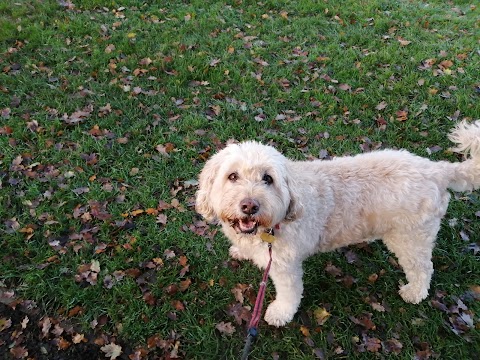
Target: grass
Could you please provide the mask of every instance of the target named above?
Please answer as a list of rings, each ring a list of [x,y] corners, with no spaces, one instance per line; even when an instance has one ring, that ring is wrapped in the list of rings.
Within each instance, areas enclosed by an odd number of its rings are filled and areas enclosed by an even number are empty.
[[[471,2],[357,1],[260,1],[192,2],[80,1],[72,10],[55,1],[6,1],[0,5],[0,108],[1,240],[0,285],[22,299],[35,300],[42,315],[78,322],[83,332],[103,333],[132,349],[146,348],[147,340],[156,335],[167,341],[167,345],[150,348],[149,357],[173,352],[177,341],[179,355],[189,359],[237,358],[243,345],[245,324],[239,325],[226,309],[236,301],[231,291],[237,284],[252,284],[254,290],[262,274],[250,264],[230,261],[227,241],[213,225],[208,227],[209,239],[192,231],[199,219],[192,208],[196,178],[205,160],[229,139],[271,142],[287,156],[298,159],[354,154],[376,147],[400,147],[437,160],[458,160],[449,150],[446,135],[457,119],[479,119],[478,7]],[[470,244],[479,244],[478,195],[455,195],[440,232],[434,260],[435,268],[430,298],[446,305],[449,311],[438,310],[430,300],[416,306],[403,303],[395,291],[404,274],[389,260],[390,255],[380,243],[351,249],[358,259],[349,264],[345,251],[313,256],[305,265],[305,293],[301,308],[292,323],[280,330],[261,324],[261,339],[254,347],[253,358],[311,359],[318,348],[329,358],[388,356],[387,342],[393,338],[404,345],[395,357],[404,359],[429,355],[449,359],[468,359],[479,355],[479,302],[468,295],[472,286],[479,286],[479,254],[465,248]],[[461,297],[474,318],[474,327],[455,335],[449,319],[458,316],[451,308]],[[81,264],[100,263],[97,284],[74,281]],[[332,315],[323,325],[317,325],[314,311],[325,307]],[[166,224],[158,223],[153,215],[131,213],[149,208],[166,215]],[[230,321],[237,330],[231,336],[216,330],[217,323]],[[103,280],[118,270],[125,275],[108,290]],[[369,315],[376,328],[357,325],[353,319]],[[383,348],[361,348],[369,338],[382,340]],[[328,262],[342,270],[342,276],[333,276],[324,270]],[[187,279],[192,281],[183,291],[171,289]],[[373,311],[371,302],[384,304],[386,312]],[[174,205],[166,210],[159,206],[159,200]],[[344,275],[352,276],[354,283],[346,286]],[[267,302],[274,298],[273,288],[268,289]],[[380,274],[378,281],[369,281],[370,274]],[[107,319],[92,329],[91,321]],[[159,144],[167,148],[166,155],[156,149]],[[67,316],[77,305],[82,312]],[[100,215],[93,209],[100,203]]]

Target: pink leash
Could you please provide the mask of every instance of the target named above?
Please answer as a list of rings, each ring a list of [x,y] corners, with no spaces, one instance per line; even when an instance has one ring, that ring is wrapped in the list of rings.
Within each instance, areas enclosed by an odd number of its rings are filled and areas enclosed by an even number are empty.
[[[259,288],[251,319],[249,324],[248,333],[245,345],[243,351],[241,359],[244,360],[248,359],[248,355],[253,342],[259,334],[257,329],[261,316],[266,287],[267,286],[268,276],[270,268],[272,261],[272,244],[268,242],[269,257],[269,261],[265,269],[263,274],[262,281]]]

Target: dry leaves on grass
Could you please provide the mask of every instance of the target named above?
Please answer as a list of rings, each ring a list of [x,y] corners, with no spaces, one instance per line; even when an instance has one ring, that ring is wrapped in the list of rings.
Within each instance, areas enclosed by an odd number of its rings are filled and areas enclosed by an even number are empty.
[[[111,343],[101,347],[101,351],[105,353],[105,356],[113,360],[120,356],[122,353],[122,347],[114,343]]]

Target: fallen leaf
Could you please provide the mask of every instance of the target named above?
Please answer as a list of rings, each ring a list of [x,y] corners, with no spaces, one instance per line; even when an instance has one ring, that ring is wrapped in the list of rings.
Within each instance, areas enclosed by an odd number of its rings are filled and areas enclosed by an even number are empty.
[[[72,336],[72,342],[75,344],[80,344],[81,342],[85,342],[88,340],[86,339],[84,334],[74,334],[76,335]]]
[[[453,66],[453,62],[449,60],[444,60],[442,61],[438,64],[439,68],[443,69],[441,70],[448,69]]]
[[[179,311],[183,311],[185,310],[185,306],[183,304],[180,300],[174,300],[171,302],[172,306],[176,309],[175,310]]]
[[[187,278],[187,279],[180,282],[179,289],[182,292],[186,291],[191,284],[191,279]]]
[[[231,322],[224,323],[223,321],[217,324],[216,324],[215,328],[221,333],[225,335],[232,335],[236,330],[234,326],[233,326]]]
[[[83,308],[82,307],[77,305],[78,306],[76,306],[72,309],[69,311],[68,316],[68,317],[72,317],[75,316],[80,313],[83,312]]]
[[[326,266],[325,269],[326,272],[330,275],[336,277],[342,276],[343,273],[342,270],[329,262]]]
[[[303,335],[303,336],[308,337],[310,337],[310,332],[308,328],[306,326],[302,325],[301,327],[300,325],[300,330]]]
[[[29,323],[29,319],[28,316],[24,316],[26,317],[22,320],[21,325],[22,329],[25,329],[26,328],[28,323]],[[1,324],[0,327],[0,331],[2,331],[1,328]]]
[[[25,347],[21,346],[17,346],[10,349],[10,353],[17,359],[21,359],[27,357],[28,355],[28,351]]]
[[[52,324],[49,317],[45,317],[40,321],[42,336],[44,337],[48,337],[49,332],[52,325]]]
[[[401,37],[398,37],[397,39],[400,43],[401,46],[406,46],[410,44],[412,42],[407,40],[406,40]]]
[[[399,121],[407,121],[408,111],[404,110],[400,110],[396,112],[396,119]]]
[[[219,63],[222,61],[219,59],[212,59],[209,64],[210,67],[214,67]]]
[[[101,347],[100,350],[105,353],[105,356],[110,358],[111,359],[115,359],[122,354],[122,349],[119,345],[112,343],[109,344]]]
[[[365,344],[367,351],[376,353],[381,347],[381,342],[378,338],[370,337],[366,337],[365,342]]]
[[[235,299],[241,304],[243,304],[244,300],[244,292],[249,286],[245,284],[236,284],[236,286],[235,287],[231,289],[231,291],[234,295]]]
[[[375,108],[377,110],[382,110],[386,108],[388,104],[386,103],[388,102],[383,101],[379,103]]]
[[[6,119],[10,118],[11,110],[11,109],[7,107],[8,108],[5,108],[0,111],[0,115],[1,117]]]
[[[167,216],[164,214],[159,214],[156,218],[156,223],[164,225],[166,225],[167,221]]]
[[[92,260],[90,268],[91,271],[98,273],[100,272],[100,264],[98,260]]]
[[[142,209],[138,209],[133,211],[129,214],[134,217],[135,217],[139,215],[144,213],[145,211]]]
[[[382,343],[384,351],[387,353],[393,353],[398,355],[401,351],[403,347],[403,345],[399,340],[392,338],[393,339],[386,340],[386,341]]]
[[[377,302],[374,302],[370,303],[370,304],[374,310],[375,310],[379,312],[385,312],[385,307],[379,303]]]
[[[229,305],[227,310],[227,314],[234,317],[237,324],[241,325],[243,321],[247,323],[250,321],[251,316],[251,312],[246,308],[239,303],[237,301],[236,303]]]
[[[1,332],[6,329],[10,327],[12,323],[10,318],[0,318],[0,332]]]
[[[318,325],[323,325],[328,319],[331,315],[325,308],[319,308],[314,311],[314,315]]]

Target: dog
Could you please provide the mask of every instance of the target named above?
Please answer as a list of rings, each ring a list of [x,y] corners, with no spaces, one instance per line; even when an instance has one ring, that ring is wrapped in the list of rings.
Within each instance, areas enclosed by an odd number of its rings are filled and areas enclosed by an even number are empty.
[[[449,189],[460,192],[471,191],[480,187],[480,120],[473,123],[461,122],[449,133],[449,139],[457,146],[451,150],[463,154],[468,158],[462,162],[432,161],[403,150],[380,150],[353,156],[338,157],[331,160],[290,161],[273,147],[252,141],[229,145],[208,159],[199,176],[199,185],[196,197],[196,211],[208,221],[221,223],[223,233],[231,241],[230,254],[234,259],[250,259],[260,268],[265,268],[269,259],[267,243],[261,240],[261,233],[275,231],[272,246],[273,260],[270,272],[277,296],[266,310],[265,319],[268,324],[278,327],[283,326],[292,320],[299,307],[303,293],[302,262],[311,255],[366,241],[382,239],[387,248],[397,257],[408,282],[400,287],[399,293],[405,302],[417,304],[427,297],[433,271],[432,252],[441,221],[446,212],[450,197]]]

